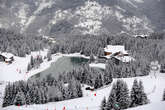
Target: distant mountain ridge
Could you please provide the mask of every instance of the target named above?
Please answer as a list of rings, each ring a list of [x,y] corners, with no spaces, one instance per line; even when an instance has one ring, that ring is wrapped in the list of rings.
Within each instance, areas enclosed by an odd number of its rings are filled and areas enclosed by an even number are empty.
[[[0,28],[6,28],[11,29],[20,32],[25,33],[29,33],[43,35],[47,35],[52,36],[60,34],[93,34],[95,35],[104,33],[117,34],[123,33],[136,34],[144,34],[152,32],[155,30],[161,30],[165,29],[165,14],[163,13],[165,9],[165,2],[162,0],[0,0]]]

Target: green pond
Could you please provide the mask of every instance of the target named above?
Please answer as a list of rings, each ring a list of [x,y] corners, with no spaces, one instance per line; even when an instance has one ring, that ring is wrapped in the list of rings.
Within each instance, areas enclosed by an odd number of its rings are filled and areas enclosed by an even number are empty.
[[[82,64],[86,63],[90,60],[82,57],[67,57],[65,56],[59,59],[55,62],[52,63],[50,67],[43,71],[35,75],[28,79],[34,80],[38,79],[42,79],[49,75],[54,76],[52,77],[58,78],[58,76],[64,72],[72,71],[74,68],[77,68],[82,66]]]

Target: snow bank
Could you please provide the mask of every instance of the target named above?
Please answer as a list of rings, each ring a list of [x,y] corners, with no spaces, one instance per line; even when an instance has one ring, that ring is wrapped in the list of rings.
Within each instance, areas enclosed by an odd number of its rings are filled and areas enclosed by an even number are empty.
[[[142,106],[137,107],[128,109],[126,110],[165,110],[165,101],[163,102],[161,102],[149,104]]]
[[[91,67],[96,67],[100,68],[105,69],[105,64],[103,63],[92,63],[88,65]]]
[[[87,56],[86,56],[79,53],[75,53],[71,54],[63,54],[63,56],[74,57],[82,57],[88,59],[91,57]]]

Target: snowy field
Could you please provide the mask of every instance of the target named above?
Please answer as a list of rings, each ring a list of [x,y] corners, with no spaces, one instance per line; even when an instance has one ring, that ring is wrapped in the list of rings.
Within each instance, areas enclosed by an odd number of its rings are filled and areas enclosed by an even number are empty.
[[[86,85],[85,84],[82,88],[83,92],[83,96],[84,97],[75,99],[57,102],[53,102],[41,105],[37,105],[23,106],[20,107],[16,106],[11,106],[4,108],[0,108],[0,110],[98,110],[100,109],[100,105],[103,98],[104,97],[108,98],[111,88],[111,84],[94,91],[86,91],[85,89]],[[155,72],[151,71],[149,76],[140,77],[132,78],[121,78],[128,84],[129,90],[130,90],[132,86],[134,79],[141,80],[143,81],[145,91],[147,94],[150,101],[150,104],[145,105],[134,108],[130,108],[127,110],[165,110],[165,102],[162,102],[163,91],[165,88],[165,74],[162,74],[157,71]],[[67,55],[59,54],[53,55],[52,58],[53,60],[49,62],[46,59],[41,65],[38,69],[33,70],[28,73],[26,73],[26,71],[27,65],[30,60],[30,55],[25,58],[23,58],[15,57],[15,62],[12,63],[14,64],[9,65],[2,63],[0,64],[1,74],[0,81],[11,81],[22,80],[20,79],[26,80],[31,76],[41,71],[42,71],[50,66],[51,62],[54,62],[59,58],[63,56],[81,56],[81,55],[77,53],[75,54]],[[3,85],[0,85],[1,96],[1,100],[2,99],[4,88],[6,83],[3,83]],[[99,66],[103,68],[106,66],[102,64],[100,64],[96,65],[92,64],[89,66]],[[47,52],[47,50],[44,51],[39,53],[43,56],[46,56]],[[33,52],[32,55],[34,56],[40,54],[37,52]],[[17,68],[21,70],[21,74],[17,69]],[[112,83],[113,83],[118,79],[114,79]]]

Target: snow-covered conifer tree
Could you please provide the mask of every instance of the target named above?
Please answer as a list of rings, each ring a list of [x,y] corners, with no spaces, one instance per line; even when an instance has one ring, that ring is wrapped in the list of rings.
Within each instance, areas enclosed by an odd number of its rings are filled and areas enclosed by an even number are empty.
[[[165,91],[164,89],[163,97],[163,101],[165,101]]]
[[[147,97],[147,95],[144,91],[144,89],[142,81],[140,81],[139,84],[139,94],[140,98],[139,101],[139,105],[143,105],[149,103],[149,101]]]
[[[97,57],[101,57],[104,56],[104,49],[100,47],[98,50],[97,55]]]
[[[31,104],[31,98],[30,100],[31,96],[30,98],[30,94],[31,93],[27,92],[26,97],[26,104],[29,105]]]
[[[21,91],[19,92],[18,92],[15,98],[14,103],[15,105],[20,106],[25,104],[26,102],[25,96],[23,92]]]
[[[107,110],[106,107],[107,106],[106,103],[106,99],[105,96],[101,103],[101,107],[100,110]]]
[[[117,107],[115,107],[117,103],[116,98],[116,84],[113,84],[110,94],[108,98],[107,104],[106,107],[107,109],[105,110],[111,110],[115,108]]]
[[[131,96],[131,102],[130,107],[134,107],[138,106],[138,96],[139,88],[138,81],[135,79],[133,83],[132,90],[131,88],[131,93],[130,98]]]
[[[106,84],[106,85],[112,82],[112,75],[114,71],[113,65],[111,61],[110,61],[106,64],[106,68],[104,74],[104,84]]]

